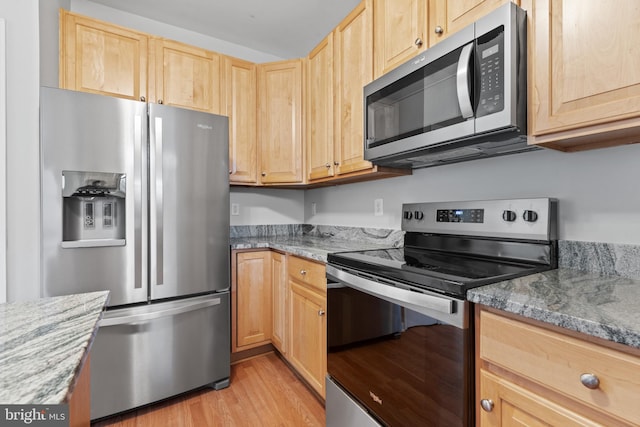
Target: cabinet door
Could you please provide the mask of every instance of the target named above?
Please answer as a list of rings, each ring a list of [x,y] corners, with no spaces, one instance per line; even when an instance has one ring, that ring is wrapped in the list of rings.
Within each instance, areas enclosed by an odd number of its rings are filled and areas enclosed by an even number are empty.
[[[257,184],[256,103],[257,96],[256,65],[252,63],[227,56],[224,60],[224,78],[226,89],[226,108],[224,114],[229,117],[229,127],[230,183]]]
[[[508,2],[510,0],[429,0],[429,46],[433,45],[447,36],[454,33],[479,19],[499,6]],[[513,2],[519,5],[520,1],[518,0]]]
[[[364,142],[363,87],[373,79],[373,67],[372,0],[364,0],[342,22],[334,32],[335,52],[335,95],[336,99],[335,128],[337,174],[343,174],[371,168],[372,164],[364,159]]]
[[[289,279],[290,293],[290,330],[289,361],[296,369],[321,396],[325,397],[326,353],[326,296],[312,290],[296,281]]]
[[[144,34],[61,10],[60,15],[60,69],[59,76],[61,88],[100,94],[135,100],[147,99],[147,73],[148,37]]]
[[[529,57],[534,86],[530,109],[533,113],[533,134],[537,135],[601,124],[640,116],[640,26],[637,21],[640,14],[640,2],[633,0],[618,0],[582,2],[578,0],[536,0],[532,5],[532,53]],[[604,31],[596,31],[604,25]]]
[[[301,183],[303,179],[302,168],[302,64],[300,59],[258,65],[258,103],[259,107],[258,122],[259,158],[261,182],[266,184],[279,183]]]
[[[287,354],[287,333],[288,318],[287,313],[288,303],[286,256],[277,252],[271,252],[271,270],[272,292],[272,310],[273,320],[272,343],[283,355]]]
[[[427,34],[427,25],[426,0],[374,0],[374,50],[375,78],[377,78],[416,55],[427,47],[427,42],[424,38]]]
[[[307,74],[307,84],[306,99],[307,107],[305,112],[307,136],[306,142],[307,154],[307,176],[309,181],[330,177],[334,175],[333,107],[334,100],[333,91],[333,35],[329,34],[321,43],[312,50],[308,57],[306,70]]]
[[[154,38],[150,61],[151,66],[156,72],[150,74],[150,101],[168,105],[207,112],[215,114],[220,114],[221,99],[220,56],[213,52],[169,40]]]
[[[270,342],[272,334],[272,314],[271,261],[271,251],[259,251],[255,252],[238,252],[236,262],[236,300],[232,303],[236,306],[235,319],[235,350],[243,350],[247,346],[255,346]]]
[[[600,424],[586,418],[582,415],[571,411],[541,396],[481,369],[479,377],[480,381],[478,405],[483,401],[489,410],[479,408],[477,412],[479,416],[479,425],[483,427],[501,427],[522,426],[539,427],[547,426],[580,427],[612,425],[619,424],[611,420],[613,424]]]

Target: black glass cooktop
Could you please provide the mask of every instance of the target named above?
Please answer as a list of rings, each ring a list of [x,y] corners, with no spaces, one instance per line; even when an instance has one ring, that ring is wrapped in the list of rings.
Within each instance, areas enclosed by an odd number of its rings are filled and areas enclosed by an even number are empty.
[[[472,288],[550,269],[548,265],[533,263],[508,261],[483,257],[478,257],[420,249],[410,248],[395,249],[369,250],[328,254],[328,263],[335,267],[362,273],[370,277],[377,277],[384,278],[425,289],[437,291],[457,296],[464,296],[467,290]]]

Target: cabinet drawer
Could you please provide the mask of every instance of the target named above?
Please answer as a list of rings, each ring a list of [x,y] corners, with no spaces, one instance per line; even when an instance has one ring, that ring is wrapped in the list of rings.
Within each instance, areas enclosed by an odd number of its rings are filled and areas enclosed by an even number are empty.
[[[480,323],[480,358],[495,364],[586,404],[591,407],[640,425],[640,406],[637,402],[640,394],[640,361],[636,357],[548,330],[482,311]],[[581,383],[582,374],[593,374],[599,379],[599,385],[592,390]]]
[[[325,265],[300,258],[291,255],[288,260],[288,273],[289,277],[318,289],[324,293],[326,290],[326,286]]]

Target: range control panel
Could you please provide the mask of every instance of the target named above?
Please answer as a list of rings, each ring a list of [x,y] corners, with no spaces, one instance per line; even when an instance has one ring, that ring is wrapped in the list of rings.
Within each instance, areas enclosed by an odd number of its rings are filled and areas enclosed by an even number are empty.
[[[436,222],[461,222],[482,223],[484,216],[484,209],[441,209],[436,211]]]
[[[447,234],[537,240],[557,240],[557,200],[548,198],[536,198],[534,199],[517,199],[478,201],[434,202],[403,204],[402,229],[408,232],[413,232]]]

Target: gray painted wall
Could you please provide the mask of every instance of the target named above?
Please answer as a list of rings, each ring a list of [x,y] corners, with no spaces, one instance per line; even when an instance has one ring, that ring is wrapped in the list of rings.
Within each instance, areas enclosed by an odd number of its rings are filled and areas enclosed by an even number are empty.
[[[490,199],[530,197],[553,197],[559,199],[559,239],[619,243],[640,244],[640,144],[575,153],[565,153],[547,150],[417,170],[411,176],[307,191],[305,195],[305,223],[387,228],[400,229],[401,203],[408,202]],[[373,216],[375,198],[383,198],[384,215]],[[317,215],[311,213],[311,203],[316,203]]]

